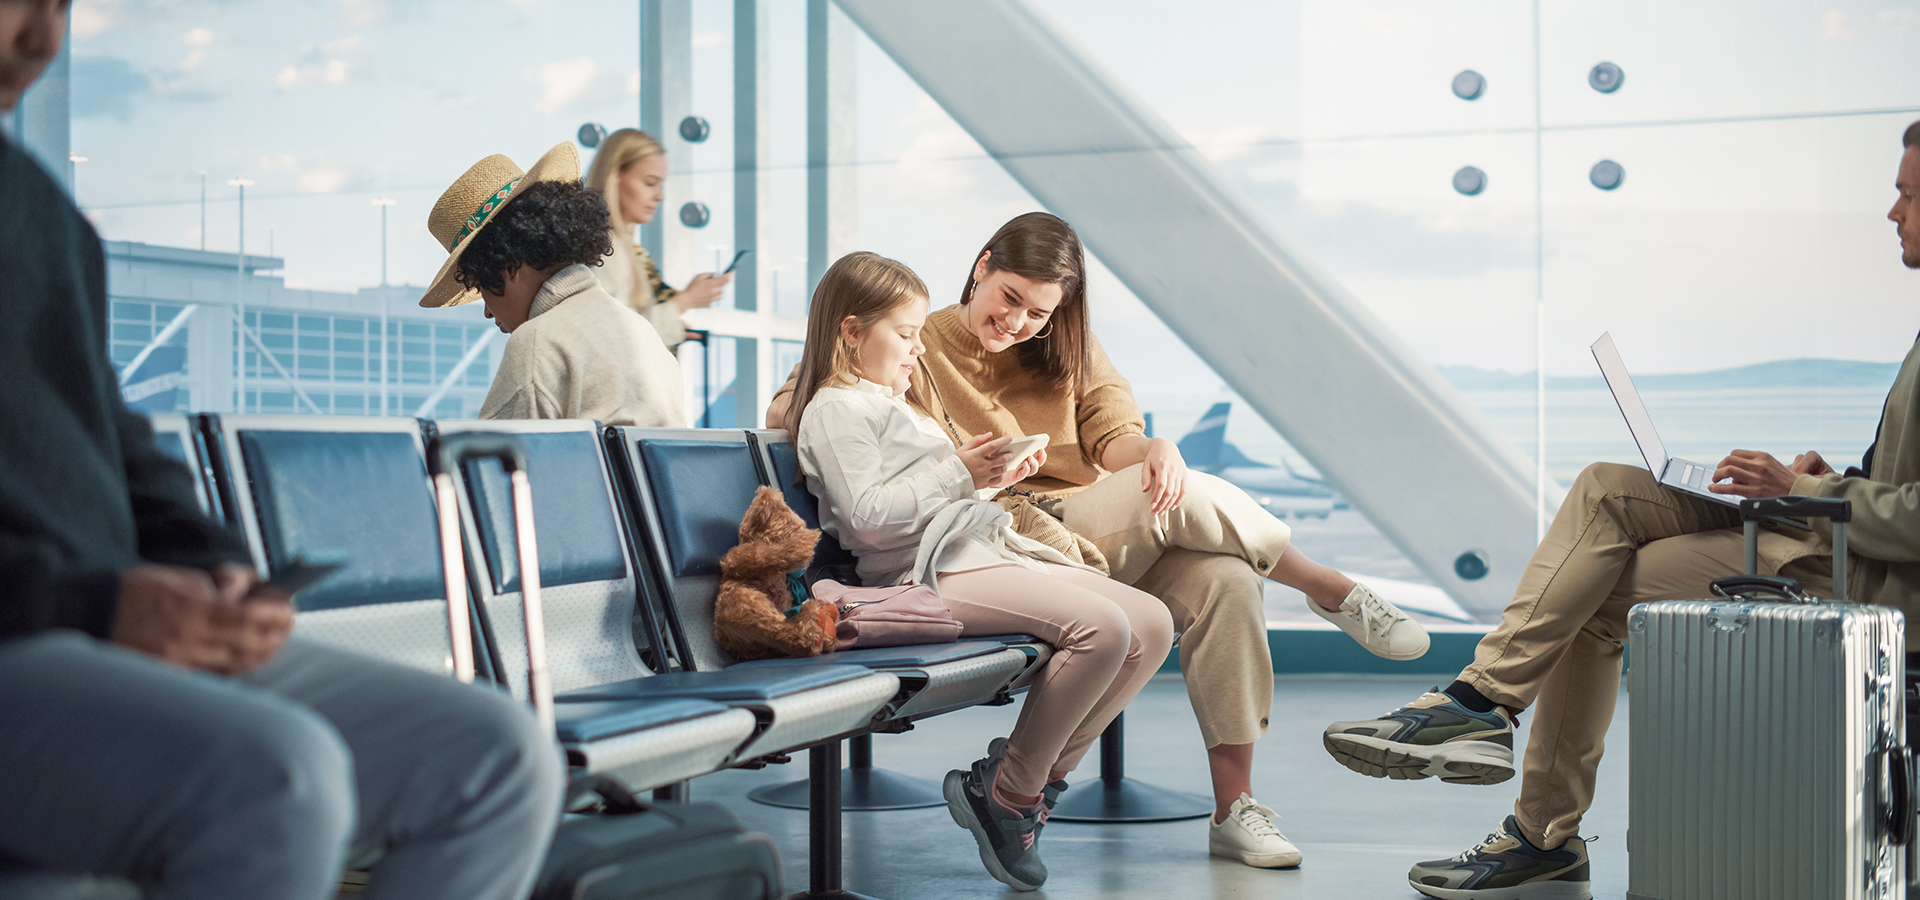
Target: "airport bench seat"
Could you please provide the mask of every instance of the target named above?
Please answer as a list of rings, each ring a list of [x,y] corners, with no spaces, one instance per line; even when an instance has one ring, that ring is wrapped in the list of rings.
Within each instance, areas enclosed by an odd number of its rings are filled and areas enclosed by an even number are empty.
[[[549,671],[559,714],[589,727],[591,715],[621,716],[618,705],[701,700],[724,708],[750,726],[716,754],[703,772],[683,767],[679,778],[663,780],[658,768],[623,768],[608,772],[637,788],[658,786],[761,756],[780,753],[866,727],[898,691],[898,679],[847,665],[809,673],[705,673],[665,671],[670,657],[663,633],[635,605],[640,601],[630,547],[600,444],[598,425],[590,421],[485,421],[436,422],[439,433],[511,433],[526,447],[539,554]],[[505,474],[496,461],[481,459],[464,470],[463,524],[469,539],[473,587],[501,681],[518,695],[526,694],[526,639],[514,553],[504,551],[515,541]],[[578,729],[564,744],[598,772],[610,757],[587,743]]]
[[[454,667],[437,509],[427,471],[420,423],[412,419],[230,416],[205,418],[210,444],[224,451],[218,467],[230,513],[245,534],[259,568],[270,572],[303,555],[341,555],[347,563],[337,574],[299,595],[295,635],[433,672],[450,673]],[[652,710],[630,703],[619,715],[588,716],[578,709],[567,717],[573,738],[557,735],[574,760],[591,771],[624,766],[642,774],[640,788],[666,784],[715,769],[757,728],[752,715],[714,704],[668,705]],[[483,647],[476,647],[476,668],[489,674],[495,666]]]
[[[650,538],[646,554],[660,613],[667,617],[680,655],[699,671],[716,671],[737,665],[713,637],[713,609],[718,590],[719,558],[737,542],[737,531],[754,494],[767,479],[746,431],[714,429],[644,429],[623,427],[607,429],[608,448],[631,494],[630,504],[646,527],[636,530]],[[994,701],[1026,669],[1030,656],[1021,651],[986,642],[968,642],[965,647],[946,646],[916,663],[902,647],[883,655],[841,658],[899,676],[902,686],[888,717],[899,722]],[[749,670],[836,664],[817,657],[746,665]]]

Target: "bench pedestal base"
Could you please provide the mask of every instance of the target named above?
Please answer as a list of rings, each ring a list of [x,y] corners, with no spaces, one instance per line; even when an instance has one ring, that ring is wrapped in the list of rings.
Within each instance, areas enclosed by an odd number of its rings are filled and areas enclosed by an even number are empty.
[[[1128,823],[1170,821],[1210,816],[1215,810],[1214,800],[1200,795],[1169,790],[1124,777],[1124,716],[1123,712],[1103,731],[1100,742],[1101,774],[1099,780],[1071,786],[1059,798],[1050,818],[1059,821],[1093,823]]]

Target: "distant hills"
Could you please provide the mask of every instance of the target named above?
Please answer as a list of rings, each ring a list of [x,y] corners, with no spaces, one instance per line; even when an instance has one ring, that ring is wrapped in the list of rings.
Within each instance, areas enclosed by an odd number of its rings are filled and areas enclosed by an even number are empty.
[[[1828,359],[1788,359],[1696,373],[1636,374],[1633,381],[1640,390],[1712,390],[1746,388],[1803,387],[1872,387],[1884,389],[1892,384],[1901,364]],[[1532,390],[1536,384],[1534,372],[1511,372],[1474,367],[1441,365],[1436,367],[1441,376],[1461,391]],[[1605,389],[1604,380],[1597,374],[1587,377],[1547,377],[1550,389]]]

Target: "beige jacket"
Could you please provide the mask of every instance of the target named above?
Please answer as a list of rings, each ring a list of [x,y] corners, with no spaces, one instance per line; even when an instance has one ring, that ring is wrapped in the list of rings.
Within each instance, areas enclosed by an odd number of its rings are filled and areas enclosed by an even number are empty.
[[[593,269],[596,279],[608,293],[642,315],[650,322],[669,349],[677,348],[685,339],[686,332],[678,306],[669,301],[677,292],[663,284],[650,256],[627,236],[616,229],[610,232],[614,252],[599,266]]]
[[[548,279],[535,296],[528,319],[511,334],[479,417],[489,419],[595,419],[607,424],[652,427],[686,427],[680,366],[649,323],[635,315],[599,286],[587,265],[565,266]]]
[[[1857,601],[1900,608],[1908,617],[1908,650],[1920,650],[1920,536],[1920,392],[1915,389],[1920,377],[1920,343],[1916,343],[1905,359],[1887,398],[1870,472],[1864,477],[1845,477],[1839,474],[1797,477],[1791,492],[1795,494],[1845,498],[1852,502],[1852,519],[1848,529],[1848,596]],[[1831,525],[1817,520],[1814,528],[1825,539],[1831,540]]]

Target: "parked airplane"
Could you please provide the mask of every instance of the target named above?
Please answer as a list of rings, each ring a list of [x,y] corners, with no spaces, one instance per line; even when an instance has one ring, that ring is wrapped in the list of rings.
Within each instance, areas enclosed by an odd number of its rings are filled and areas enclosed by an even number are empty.
[[[1283,458],[1278,465],[1254,460],[1224,438],[1231,404],[1223,402],[1213,405],[1177,444],[1189,467],[1221,477],[1245,491],[1277,517],[1326,518],[1332,510],[1349,508],[1346,501],[1325,481],[1317,476],[1300,472]]]

